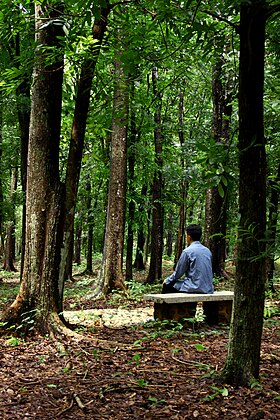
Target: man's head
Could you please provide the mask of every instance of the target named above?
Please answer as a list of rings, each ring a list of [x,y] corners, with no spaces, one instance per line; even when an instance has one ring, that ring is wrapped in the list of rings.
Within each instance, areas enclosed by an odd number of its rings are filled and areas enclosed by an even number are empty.
[[[188,226],[186,230],[187,234],[187,240],[188,244],[189,244],[194,241],[200,241],[200,239],[202,235],[202,229],[200,225],[192,224]]]

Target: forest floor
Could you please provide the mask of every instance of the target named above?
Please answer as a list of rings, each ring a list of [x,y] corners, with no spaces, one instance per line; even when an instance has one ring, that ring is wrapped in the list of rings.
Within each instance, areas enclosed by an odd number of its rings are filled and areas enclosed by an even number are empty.
[[[234,388],[217,380],[226,360],[229,332],[228,326],[209,327],[202,321],[184,329],[181,324],[173,322],[157,322],[152,320],[153,309],[151,303],[142,300],[141,275],[138,273],[139,287],[131,284],[131,292],[128,298],[120,293],[115,293],[106,301],[93,301],[88,296],[93,277],[75,276],[75,282],[65,284],[65,317],[79,326],[75,329],[81,338],[54,339],[35,335],[29,338],[17,337],[12,333],[0,338],[0,368],[1,373],[0,396],[0,418],[4,420],[25,419],[128,419],[240,419],[280,419],[279,365],[280,359],[279,337],[280,333],[279,305],[279,294],[268,302],[263,333],[260,372],[261,379],[249,388]],[[9,292],[6,304],[10,302],[19,284],[15,276],[9,276],[0,286],[0,293]],[[228,290],[230,285],[223,285],[217,287]]]

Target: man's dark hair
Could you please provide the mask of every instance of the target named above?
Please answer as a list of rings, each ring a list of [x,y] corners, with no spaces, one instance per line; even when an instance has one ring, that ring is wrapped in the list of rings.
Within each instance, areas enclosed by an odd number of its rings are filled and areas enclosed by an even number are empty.
[[[200,239],[202,235],[202,229],[200,225],[194,224],[192,224],[188,226],[186,230],[188,235],[192,238],[193,241],[200,241]]]

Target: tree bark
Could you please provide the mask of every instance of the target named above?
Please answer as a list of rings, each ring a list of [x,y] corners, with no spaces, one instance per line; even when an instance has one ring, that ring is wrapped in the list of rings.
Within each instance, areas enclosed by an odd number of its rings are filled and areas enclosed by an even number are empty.
[[[278,210],[279,195],[280,173],[280,163],[278,166],[278,172],[276,178],[270,182],[270,187],[271,193],[269,206],[268,225],[268,254],[266,262],[266,266],[267,284],[270,291],[275,292],[273,282],[274,266],[274,262],[276,247],[276,234],[277,230]]]
[[[227,181],[228,177],[225,168],[228,162],[222,162],[225,171],[221,174],[220,187],[216,186],[212,186],[207,189],[206,196],[205,216],[204,243],[212,251],[212,259],[213,273],[218,277],[228,277],[225,271],[226,247],[226,228],[227,200],[228,194]],[[229,86],[226,85],[226,78],[223,72],[223,67],[225,61],[222,55],[216,55],[212,73],[212,94],[213,108],[212,127],[213,137],[216,143],[224,147],[224,152],[227,152],[230,134],[230,119],[232,111],[231,100],[231,96],[229,92]]]
[[[239,112],[239,167],[240,171],[239,190],[239,201],[240,221],[239,225],[236,274],[233,323],[230,330],[229,349],[223,373],[224,380],[228,383],[240,386],[249,385],[251,381],[259,378],[260,351],[263,321],[265,281],[265,252],[266,212],[266,158],[263,119],[264,50],[265,40],[265,22],[266,10],[264,1],[257,1],[249,3],[241,3],[240,23]]]
[[[137,236],[137,240],[136,253],[134,262],[133,267],[137,269],[138,270],[145,270],[144,256],[145,250],[144,251],[145,241],[145,235],[143,227],[144,223],[141,223],[138,229]],[[144,204],[142,201],[139,206],[140,219],[144,220],[145,218],[146,220],[146,213]],[[147,186],[143,184],[141,191],[141,196],[144,202],[147,192]]]
[[[5,252],[3,268],[5,271],[12,272],[16,272],[17,270],[14,265],[15,255],[15,228],[16,224],[15,217],[15,195],[17,187],[18,168],[16,167],[11,170],[10,194],[10,213],[8,222],[7,220],[6,235]]]
[[[145,283],[151,284],[162,278],[162,265],[163,243],[163,207],[161,202],[163,185],[162,174],[163,161],[162,152],[162,144],[161,119],[161,96],[158,90],[157,84],[158,80],[158,72],[155,67],[152,72],[153,92],[156,103],[156,109],[154,117],[155,126],[154,133],[155,155],[156,171],[155,169],[152,191],[152,219],[151,242],[151,254],[149,272]]]
[[[175,248],[175,252],[174,267],[175,267],[179,259],[184,247],[185,243],[185,235],[186,203],[187,197],[188,183],[186,179],[182,179],[180,186],[180,200],[179,219],[179,223],[177,232],[177,236]],[[184,96],[183,92],[180,92],[179,99],[179,136],[180,146],[182,151],[181,166],[184,174],[185,168],[185,154],[183,149],[185,144],[184,127]]]
[[[127,241],[126,266],[126,280],[133,280],[133,250],[134,234],[133,227],[135,211],[135,203],[134,196],[135,190],[134,185],[135,159],[135,146],[137,133],[135,121],[135,111],[133,108],[133,103],[135,99],[134,91],[135,91],[134,83],[133,80],[130,84],[131,88],[131,97],[130,104],[131,102],[130,123],[130,134],[129,138],[128,159],[128,175],[129,185],[128,185],[130,201],[128,207],[127,237]]]
[[[109,187],[107,211],[107,216],[102,263],[99,278],[99,286],[103,294],[106,295],[115,289],[126,290],[123,272],[123,251],[125,220],[126,198],[127,133],[128,107],[128,84],[126,76],[123,69],[121,60],[123,51],[119,43],[118,47],[119,51],[115,51],[115,83],[112,128]]]
[[[27,192],[26,197],[26,244],[23,274],[19,292],[15,300],[4,316],[9,324],[14,322],[22,325],[21,315],[24,313],[33,319],[39,331],[43,333],[55,330],[63,331],[64,327],[58,316],[58,305],[59,301],[58,288],[58,270],[60,257],[61,239],[61,211],[64,194],[59,179],[59,150],[62,92],[63,68],[63,58],[61,54],[61,38],[64,34],[62,26],[56,23],[61,22],[62,5],[60,2],[49,6],[43,6],[36,4],[35,10],[37,46],[33,76],[32,98],[30,132],[28,152]],[[55,55],[52,64],[48,64],[48,51],[50,47]]]

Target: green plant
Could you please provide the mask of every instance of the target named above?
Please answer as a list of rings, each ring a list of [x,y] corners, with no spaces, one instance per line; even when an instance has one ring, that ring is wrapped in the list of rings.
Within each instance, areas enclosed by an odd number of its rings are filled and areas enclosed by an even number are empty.
[[[201,351],[207,350],[209,349],[202,344],[198,343],[197,343],[195,344],[194,345],[196,349],[196,350]]]
[[[137,385],[141,387],[146,387],[148,384],[148,382],[143,379],[140,379],[136,381]]]
[[[132,362],[134,362],[136,365],[137,366],[139,365],[141,356],[139,355],[141,354],[137,353],[133,355]]]
[[[150,329],[154,330],[148,334],[143,338],[146,339],[155,339],[159,337],[169,338],[175,335],[177,335],[181,333],[184,327],[183,324],[177,321],[171,320],[157,320],[153,321],[150,321],[145,324],[144,323],[144,328]]]
[[[160,404],[164,404],[166,401],[163,399],[158,400],[156,397],[150,397],[149,396],[148,401],[152,403],[151,405],[154,406],[156,406]]]
[[[209,395],[205,398],[208,400],[212,400],[214,399],[219,395],[221,395],[223,397],[227,397],[229,393],[227,387],[219,388],[215,386],[210,386],[211,389],[215,391],[214,394]]]
[[[15,337],[11,337],[5,341],[5,345],[8,346],[19,346],[21,343],[19,339]]]

